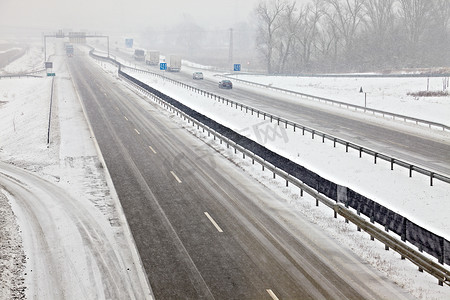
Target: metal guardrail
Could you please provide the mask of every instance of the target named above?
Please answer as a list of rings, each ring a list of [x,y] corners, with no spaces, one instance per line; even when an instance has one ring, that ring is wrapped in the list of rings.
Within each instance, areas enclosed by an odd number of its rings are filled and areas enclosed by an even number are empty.
[[[335,148],[337,144],[344,145],[347,153],[349,148],[359,151],[359,158],[364,153],[374,157],[374,162],[376,165],[378,158],[389,163],[392,171],[395,164],[409,170],[409,177],[412,177],[414,171],[430,178],[430,186],[433,186],[434,179],[436,179],[446,183],[450,183],[450,177],[442,174],[438,172],[429,170],[425,168],[405,161],[379,152],[363,146],[342,139],[326,133],[288,120],[257,109],[214,94],[172,79],[159,74],[144,70],[122,65],[122,69],[129,69],[138,72],[150,74],[150,75],[163,78],[170,82],[183,87],[220,102],[221,101],[237,108],[239,107],[247,112],[251,112],[252,115],[256,113],[258,118],[261,115],[264,119],[269,118],[271,122],[276,121],[279,125],[284,124],[286,129],[288,125],[292,127],[294,131],[301,130],[303,135],[306,131],[311,134],[313,139],[317,136],[321,137],[323,143],[326,139],[332,141]]]
[[[356,214],[342,204],[336,202],[321,194],[301,181],[269,163],[251,151],[243,147],[210,128],[162,99],[154,95],[145,89],[124,77],[119,74],[119,76],[125,80],[134,87],[149,97],[154,101],[176,113],[182,117],[194,126],[208,132],[208,136],[213,135],[214,139],[218,138],[222,144],[224,141],[228,147],[232,146],[237,154],[237,151],[242,152],[244,160],[246,156],[252,159],[253,165],[255,161],[261,165],[263,170],[268,170],[282,178],[286,181],[286,187],[290,183],[294,185],[300,189],[301,197],[304,191],[316,200],[316,206],[319,201],[328,207],[333,209],[335,218],[340,215],[357,226],[358,230],[363,230],[369,234],[372,240],[376,239],[385,245],[386,250],[392,249],[400,254],[402,259],[408,259],[418,267],[420,272],[425,271],[438,279],[438,284],[442,286],[443,284],[450,285],[450,270],[430,259],[387,232],[380,229],[375,225]]]
[[[122,75],[120,70],[121,64],[110,58],[96,57],[108,61],[119,66],[119,77],[123,78],[138,90],[150,97],[161,105],[174,111],[182,116],[198,128],[202,127],[204,131],[208,131],[208,135],[213,134],[215,140],[217,136],[221,142],[226,141],[228,148],[230,145],[235,148],[235,152],[240,151],[243,155],[243,159],[246,155],[252,158],[252,164],[256,161],[262,165],[263,170],[266,168],[274,173],[274,179],[276,174],[286,180],[286,187],[289,182],[300,188],[300,195],[303,196],[303,191],[316,199],[316,205],[321,202],[334,210],[334,217],[336,218],[338,214],[344,217],[346,221],[350,221],[356,225],[358,230],[363,230],[370,234],[372,240],[376,239],[385,244],[385,250],[391,248],[399,253],[402,259],[406,258],[418,266],[421,272],[424,270],[438,279],[438,284],[442,286],[444,283],[450,286],[450,271],[441,265],[428,258],[393,236],[386,231],[381,230],[372,224],[373,220],[368,222],[363,218],[359,216],[359,210],[356,214],[336,201],[332,200],[286,172],[269,163],[254,153],[218,133],[162,99],[151,93],[147,90]]]
[[[219,74],[214,76],[223,77],[232,80],[240,82],[246,84],[266,88],[272,90],[305,98],[319,101],[320,102],[330,103],[333,105],[337,105],[340,107],[352,108],[356,111],[370,112],[374,115],[380,115],[384,117],[388,116],[395,120],[399,119],[406,122],[408,121],[419,125],[423,124],[431,128],[437,128],[441,129],[445,131],[450,131],[450,126],[443,124],[439,123],[416,118],[407,116],[384,111],[351,104],[327,98],[315,96],[308,94],[293,91],[253,82],[241,79],[238,79],[228,75],[221,75]]]

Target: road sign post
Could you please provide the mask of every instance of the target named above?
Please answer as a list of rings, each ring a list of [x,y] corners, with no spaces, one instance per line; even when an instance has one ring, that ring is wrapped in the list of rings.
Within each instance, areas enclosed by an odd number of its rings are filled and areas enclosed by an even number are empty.
[[[160,70],[162,71],[163,81],[165,76],[164,75],[165,70],[167,70],[167,63],[160,63]]]
[[[241,64],[234,64],[234,68],[233,69],[235,72],[237,72],[241,71]],[[236,74],[236,80],[238,76],[237,74],[237,73]]]

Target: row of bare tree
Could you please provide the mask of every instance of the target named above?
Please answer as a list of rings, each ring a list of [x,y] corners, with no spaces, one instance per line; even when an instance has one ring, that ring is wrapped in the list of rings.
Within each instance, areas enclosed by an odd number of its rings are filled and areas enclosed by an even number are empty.
[[[257,47],[265,63],[268,73],[296,73],[325,71],[329,72],[352,71],[379,71],[403,68],[432,67],[450,66],[450,0],[311,0],[309,4],[300,5],[294,0],[262,0],[256,8],[255,13],[258,21],[257,30]]]

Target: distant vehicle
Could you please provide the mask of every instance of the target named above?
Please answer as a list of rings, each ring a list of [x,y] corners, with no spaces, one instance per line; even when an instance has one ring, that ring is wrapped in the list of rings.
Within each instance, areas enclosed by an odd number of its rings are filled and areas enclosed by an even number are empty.
[[[193,79],[197,79],[199,80],[203,79],[203,73],[201,72],[194,72],[193,75]]]
[[[66,51],[66,55],[70,57],[72,57],[74,54],[74,48],[72,44],[66,44],[65,49]]]
[[[168,55],[167,57],[166,55],[165,61],[167,65],[167,71],[172,72],[180,72],[181,68],[181,57],[177,55]]]
[[[157,65],[159,64],[160,56],[160,52],[158,51],[152,50],[148,50],[145,56],[145,61],[147,65]]]
[[[229,80],[221,80],[219,83],[219,88],[228,89],[232,89],[232,82]]]
[[[140,49],[135,49],[135,54],[134,52],[133,58],[137,61],[144,61],[145,59],[145,51]]]

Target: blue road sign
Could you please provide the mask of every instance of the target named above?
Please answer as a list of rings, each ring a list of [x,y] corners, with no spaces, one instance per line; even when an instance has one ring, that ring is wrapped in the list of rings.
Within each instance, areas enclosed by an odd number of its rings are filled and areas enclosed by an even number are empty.
[[[166,70],[167,68],[167,63],[160,63],[160,70]]]
[[[125,44],[127,48],[132,48],[133,46],[133,39],[129,38],[125,39]]]
[[[241,64],[234,64],[234,71],[241,71]]]

